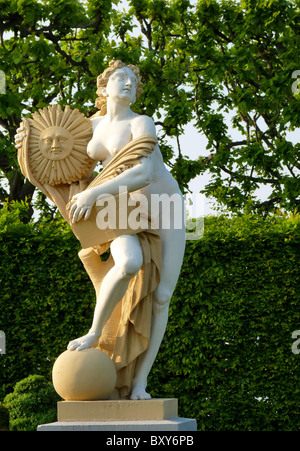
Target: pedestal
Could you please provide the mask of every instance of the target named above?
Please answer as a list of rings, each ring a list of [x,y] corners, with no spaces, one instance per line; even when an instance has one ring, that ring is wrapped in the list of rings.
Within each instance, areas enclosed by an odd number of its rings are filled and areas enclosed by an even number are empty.
[[[196,420],[192,419],[178,417],[178,400],[171,398],[169,399],[131,400],[112,400],[90,401],[66,401],[58,402],[58,421],[54,423],[46,424],[38,426],[38,431],[196,431],[197,427]]]

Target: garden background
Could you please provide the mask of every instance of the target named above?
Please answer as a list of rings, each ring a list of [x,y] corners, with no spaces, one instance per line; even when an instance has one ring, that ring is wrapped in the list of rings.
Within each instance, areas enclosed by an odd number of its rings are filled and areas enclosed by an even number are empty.
[[[149,379],[151,396],[179,397],[179,415],[196,418],[199,430],[299,430],[299,346],[297,340],[300,327],[299,291],[299,227],[300,157],[299,153],[300,99],[299,82],[300,0],[272,0],[131,0],[123,3],[107,0],[1,0],[0,18],[0,328],[6,334],[6,354],[0,354],[0,427],[7,428],[9,405],[11,429],[35,429],[37,424],[54,420],[56,398],[51,385],[51,371],[54,360],[65,348],[69,340],[88,330],[96,297],[78,258],[79,244],[53,206],[21,174],[14,145],[14,136],[22,118],[52,103],[79,109],[88,117],[95,113],[96,79],[112,58],[139,65],[145,91],[132,109],[154,119],[164,160],[185,194],[197,187],[213,204],[217,214],[205,217],[203,238],[188,242],[182,271],[170,308],[170,319],[163,343]]]

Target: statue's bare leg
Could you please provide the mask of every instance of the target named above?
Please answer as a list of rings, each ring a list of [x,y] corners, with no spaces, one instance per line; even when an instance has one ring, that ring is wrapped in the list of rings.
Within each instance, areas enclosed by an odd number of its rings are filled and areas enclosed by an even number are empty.
[[[151,334],[148,348],[138,359],[136,366],[131,397],[131,399],[150,399],[151,397],[146,391],[148,376],[157,354],[167,326],[170,299],[175,289],[179,275],[183,259],[185,247],[185,230],[160,230],[162,245],[162,269],[160,282],[154,296],[152,314],[152,321]]]
[[[70,342],[68,346],[68,350],[82,350],[89,347],[96,346],[101,335],[102,330],[106,322],[111,315],[116,305],[123,297],[128,287],[129,282],[132,277],[136,275],[142,265],[143,257],[141,247],[137,235],[124,235],[115,239],[111,244],[111,254],[115,264],[109,271],[103,279],[95,308],[93,322],[91,328],[87,334]]]

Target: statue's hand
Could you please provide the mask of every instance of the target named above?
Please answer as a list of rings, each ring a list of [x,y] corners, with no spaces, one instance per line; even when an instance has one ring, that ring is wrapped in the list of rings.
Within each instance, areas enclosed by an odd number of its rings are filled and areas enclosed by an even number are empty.
[[[71,201],[72,206],[71,206],[69,214],[70,220],[74,223],[78,221],[83,217],[86,221],[90,215],[93,206],[96,200],[95,194],[92,189],[81,192],[73,197]]]
[[[17,134],[15,134],[14,138],[15,142],[15,146],[17,149],[22,147],[23,141],[23,140],[26,136],[26,133],[23,132],[25,131],[25,127],[21,127],[17,129]],[[22,131],[23,133],[21,133]]]
[[[99,338],[100,337],[95,334],[90,332],[89,333],[85,335],[82,337],[76,339],[69,342],[67,349],[72,351],[75,350],[79,351],[88,348],[97,346]]]

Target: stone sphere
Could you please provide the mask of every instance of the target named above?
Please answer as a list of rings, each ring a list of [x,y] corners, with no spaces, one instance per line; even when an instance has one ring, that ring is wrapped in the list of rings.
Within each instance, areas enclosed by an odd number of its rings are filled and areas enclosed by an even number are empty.
[[[100,350],[95,348],[87,348],[86,350],[74,351],[67,350],[58,357],[53,366],[52,375],[53,384],[56,391],[64,400],[83,401],[108,399],[115,387],[117,377],[114,363],[107,354]]]

